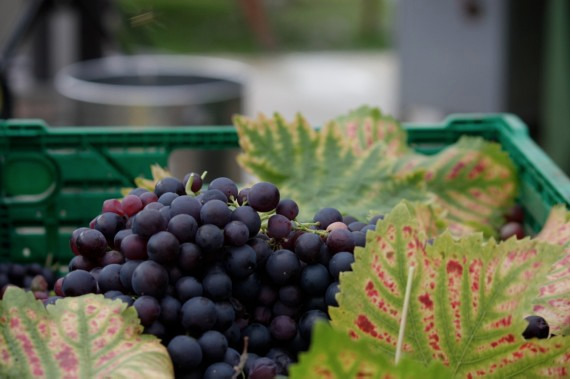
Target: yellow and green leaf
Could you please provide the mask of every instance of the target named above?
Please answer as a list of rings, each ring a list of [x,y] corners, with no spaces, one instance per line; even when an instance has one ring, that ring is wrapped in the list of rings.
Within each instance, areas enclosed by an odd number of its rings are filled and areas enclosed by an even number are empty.
[[[39,301],[35,300],[33,294],[16,287],[8,287],[0,304],[0,377],[39,378],[106,378],[110,377],[125,378],[173,378],[173,367],[166,349],[155,336],[141,334],[143,329],[139,322],[136,311],[119,300],[114,301],[106,299],[101,295],[87,295],[62,299],[46,307]]]
[[[569,344],[563,340],[537,342],[525,341],[521,335],[526,325],[524,318],[531,314],[531,305],[552,265],[559,260],[561,249],[555,246],[526,239],[518,241],[514,239],[498,244],[493,240],[483,240],[482,234],[473,234],[456,240],[448,233],[438,236],[431,245],[426,242],[428,238],[419,223],[414,207],[401,203],[377,225],[376,230],[368,233],[366,248],[356,248],[352,272],[341,273],[340,290],[337,299],[340,307],[330,309],[333,327],[346,332],[352,339],[372,341],[382,354],[393,356],[395,352],[406,285],[408,268],[415,267],[404,340],[403,353],[412,359],[426,365],[437,360],[451,368],[455,376],[497,375],[502,372],[507,376],[523,373],[524,366],[541,371],[568,369]]]

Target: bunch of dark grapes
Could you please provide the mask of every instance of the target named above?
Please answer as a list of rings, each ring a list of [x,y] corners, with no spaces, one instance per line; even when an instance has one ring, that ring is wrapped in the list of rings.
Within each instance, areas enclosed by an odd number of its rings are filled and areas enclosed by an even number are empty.
[[[56,296],[47,301],[54,302],[60,297],[99,293],[110,299],[120,299],[136,309],[145,332],[157,336],[167,348],[178,376],[195,376],[209,378],[224,378],[233,376],[236,367],[242,368],[247,377],[264,378],[287,374],[288,366],[297,359],[298,353],[309,348],[312,326],[319,320],[328,320],[328,306],[335,306],[340,273],[352,269],[354,247],[365,245],[366,233],[380,217],[373,218],[370,224],[362,223],[351,217],[345,217],[335,208],[323,208],[307,223],[298,222],[299,207],[293,200],[280,198],[279,189],[271,183],[261,182],[240,190],[234,182],[224,177],[214,179],[204,190],[201,176],[191,173],[182,181],[171,177],[159,180],[153,192],[138,188],[121,200],[106,200],[101,213],[86,227],[74,230],[69,244],[75,256],[69,263],[69,274],[57,281],[55,288]]]
[[[49,297],[49,293],[53,288],[56,280],[56,276],[54,271],[37,263],[0,263],[0,299],[9,285],[16,286],[31,291],[37,299],[44,300]]]

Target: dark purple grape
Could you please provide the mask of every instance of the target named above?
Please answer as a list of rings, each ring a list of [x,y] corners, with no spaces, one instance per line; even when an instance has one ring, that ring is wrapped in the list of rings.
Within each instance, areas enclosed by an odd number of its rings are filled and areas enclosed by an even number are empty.
[[[129,234],[122,239],[120,247],[120,250],[126,259],[131,260],[145,260],[148,258],[147,251],[147,240],[143,237],[137,234]]]
[[[187,214],[179,214],[172,217],[169,222],[167,227],[167,231],[173,234],[177,238],[180,243],[189,242],[193,242],[195,238],[195,234],[198,228],[198,225],[194,217]]]
[[[224,234],[222,230],[218,227],[212,224],[207,224],[199,227],[196,234],[195,238],[195,242],[204,252],[208,253],[212,253],[217,251],[221,249],[224,245]]]
[[[181,303],[184,303],[191,298],[198,297],[203,295],[203,287],[201,283],[191,276],[185,276],[178,280],[175,286],[177,296]]]
[[[227,274],[223,273],[211,273],[213,274],[208,274],[204,277],[202,282],[205,294],[205,296],[215,301],[224,300],[228,299],[232,293],[232,280]]]
[[[96,267],[97,267],[97,262],[91,260],[84,257],[80,255],[81,256],[76,256],[71,259],[68,265],[68,271],[73,272],[71,271],[79,270],[90,271]],[[11,283],[18,285],[24,279],[17,279],[15,277],[11,279]]]
[[[286,217],[290,220],[294,220],[297,216],[299,212],[299,209],[297,204],[294,200],[290,199],[284,199],[280,200],[276,208],[276,213],[282,215]]]
[[[167,177],[158,181],[155,186],[154,192],[159,198],[163,194],[167,192],[173,192],[179,195],[185,195],[185,190],[184,185],[178,179],[171,177]]]
[[[252,321],[258,323],[262,324],[266,326],[269,325],[270,322],[272,318],[272,311],[269,307],[263,306],[257,306],[253,311],[252,317]]]
[[[235,246],[242,246],[248,241],[249,237],[249,231],[247,227],[243,222],[239,221],[232,221],[225,225],[224,230],[225,244]]]
[[[328,316],[325,312],[318,310],[310,310],[302,315],[299,321],[299,331],[301,335],[305,340],[310,341],[312,330],[316,322],[323,321],[328,321]]]
[[[261,224],[261,220],[259,214],[251,207],[247,205],[244,205],[237,208],[232,212],[231,219],[234,221],[240,221],[244,223],[247,227],[249,232],[249,236],[252,237],[256,236],[260,230]]]
[[[245,278],[254,272],[256,267],[256,258],[257,260],[256,252],[248,245],[244,245],[239,247],[225,247],[225,266],[227,271],[233,278],[240,279]]]
[[[547,339],[549,335],[550,328],[545,319],[539,316],[529,316],[524,319],[529,323],[522,335],[526,339],[530,339],[534,338],[543,339]]]
[[[278,298],[278,291],[273,287],[267,284],[263,284],[261,287],[258,298],[258,302],[263,305],[270,306],[272,306],[274,303]]]
[[[249,352],[253,352],[260,355],[265,355],[269,349],[271,344],[271,336],[269,331],[267,327],[261,324],[257,323],[252,323],[242,330],[242,337],[248,337],[249,344],[247,348]]]
[[[273,306],[272,310],[273,312],[273,316],[278,316],[285,315],[290,317],[294,319],[297,319],[300,313],[301,306],[289,306],[285,304],[280,301],[276,301]]]
[[[62,287],[62,291],[65,297],[72,296],[79,296],[90,293],[97,293],[97,283],[95,278],[89,272],[82,270],[77,270],[70,272],[63,278]]]
[[[164,226],[166,226],[161,230],[165,230],[171,218],[171,206],[167,205],[160,209],[159,212],[163,221]]]
[[[133,272],[139,264],[144,261],[138,260],[131,260],[122,264],[120,271],[120,280],[122,285],[127,293],[134,293],[132,286],[132,280]]]
[[[158,196],[153,192],[152,192],[147,191],[139,195],[139,197],[141,201],[144,208],[148,205],[154,203],[158,202]]]
[[[166,267],[167,273],[168,271],[169,280],[169,284],[173,286],[174,286],[179,279],[184,276],[184,274],[182,270],[175,264],[176,265],[171,265]]]
[[[332,276],[337,280],[338,280],[340,272],[351,271],[351,266],[354,261],[354,257],[351,253],[347,252],[340,252],[335,254],[332,258],[329,263],[329,271]]]
[[[319,310],[324,312],[326,313],[328,308],[327,307],[324,296],[317,296],[313,297],[309,297],[305,299],[303,307],[303,311],[315,310]]]
[[[144,210],[152,209],[153,210],[158,210],[158,211],[164,207],[165,207],[165,205],[159,202],[152,202],[148,204],[144,207]]]
[[[225,203],[227,203],[227,198],[225,194],[221,191],[216,189],[209,189],[201,193],[200,197],[197,197],[197,198],[203,206],[204,204],[213,200],[219,200]]]
[[[149,238],[147,245],[147,254],[150,259],[164,265],[176,261],[180,249],[179,240],[172,234],[166,231],[161,231]]]
[[[319,235],[313,233],[307,232],[299,236],[295,242],[294,251],[300,260],[307,263],[315,263],[319,260],[320,250],[323,245],[323,243]]]
[[[239,192],[237,200],[240,205],[244,205],[247,201],[248,193],[250,191],[250,187],[248,187],[241,189]]]
[[[164,267],[153,261],[144,261],[137,266],[133,272],[132,279],[132,287],[135,293],[140,296],[147,295],[157,298],[161,298],[165,295],[169,281],[168,273]]]
[[[267,241],[260,238],[252,238],[246,242],[247,244],[252,247],[256,254],[256,261],[257,267],[264,267],[266,261],[273,251]]]
[[[252,186],[247,196],[248,204],[258,212],[267,212],[275,209],[279,202],[280,198],[280,194],[278,188],[274,185],[270,183],[266,182],[259,182]]]
[[[239,325],[235,322],[233,322],[231,326],[223,332],[228,342],[229,346],[235,349],[238,349],[242,351],[241,329],[240,329]]]
[[[203,379],[231,379],[234,377],[235,371],[233,367],[227,363],[223,362],[218,362],[212,364],[206,368],[204,374]]]
[[[305,351],[309,349],[310,342],[302,337],[299,331],[295,337],[290,341],[288,343],[286,346],[289,352],[295,356],[297,356],[300,352]]]
[[[177,335],[168,343],[167,349],[176,370],[189,370],[199,366],[202,362],[203,356],[201,348],[198,342],[195,338],[185,335]]]
[[[337,209],[333,208],[322,208],[314,215],[313,221],[317,222],[319,223],[318,228],[323,230],[327,228],[331,224],[335,222],[342,222],[343,219],[341,213]]]
[[[364,247],[366,243],[366,233],[359,231],[354,231],[352,232],[351,232],[353,237],[355,248],[356,246],[360,247]]]
[[[142,295],[134,301],[133,306],[136,310],[139,318],[143,326],[149,326],[158,319],[161,311],[160,305],[157,299],[151,296]]]
[[[338,303],[336,299],[336,294],[340,292],[339,287],[339,283],[340,282],[336,281],[330,284],[325,293],[324,299],[327,306],[338,306]]]
[[[173,296],[167,295],[160,300],[161,313],[160,313],[159,319],[162,323],[166,325],[171,325],[175,324],[179,322],[179,314],[181,307],[181,302]]]
[[[343,251],[353,252],[355,246],[354,243],[354,239],[352,233],[348,230],[341,229],[337,229],[331,231],[328,235],[326,242],[326,244],[331,252],[335,253]]]
[[[379,221],[384,219],[384,215],[375,215],[369,220],[369,224],[374,225],[376,225],[378,221]]]
[[[183,182],[186,188],[190,178],[191,180],[190,188],[193,193],[196,193],[200,191],[203,185],[203,181],[201,177],[201,175],[192,172],[185,175]]]
[[[244,367],[244,371],[247,376],[248,378],[249,376],[250,370],[252,367],[255,361],[260,358],[260,356],[254,353],[248,353],[247,355],[247,359]]]
[[[271,322],[269,329],[271,335],[275,340],[280,341],[288,341],[292,339],[296,336],[297,332],[297,325],[294,319],[288,316],[283,315],[279,316],[276,316]]]
[[[93,276],[96,281],[96,285],[99,278],[99,274],[101,273],[102,269],[101,267],[97,267],[90,270],[90,274]],[[99,287],[98,285],[98,291],[96,292],[99,292]]]
[[[330,277],[329,270],[324,266],[320,264],[313,264],[307,266],[302,269],[300,277],[300,286],[303,291],[304,292],[311,297],[318,296],[323,296],[326,290],[330,283]]]
[[[209,330],[216,324],[217,318],[217,312],[214,303],[210,299],[203,297],[194,297],[184,303],[181,308],[181,325],[188,331],[196,333],[197,332],[201,332]]]
[[[121,247],[121,243],[124,238],[129,235],[133,233],[131,229],[124,229],[119,231],[118,231],[114,237],[113,245],[112,245],[114,249],[120,251]]]
[[[271,280],[277,285],[284,285],[297,279],[301,269],[299,260],[295,254],[288,250],[281,249],[273,252],[266,261],[266,271]]]
[[[192,216],[196,221],[200,221],[200,211],[202,206],[200,202],[196,198],[192,196],[180,196],[174,200],[171,204],[170,213],[171,218],[180,214],[184,214]]]
[[[368,224],[366,224],[362,222],[356,221],[349,224],[348,223],[348,228],[351,232],[358,231],[362,231],[362,229]]]
[[[212,330],[208,330],[202,334],[198,341],[203,353],[203,357],[204,361],[209,362],[215,362],[224,360],[225,353],[228,347],[228,343],[224,335],[218,331]]]
[[[294,251],[296,242],[301,235],[305,233],[304,231],[294,229],[296,230],[291,230],[286,238],[282,239],[280,242],[281,248],[289,250]]]
[[[126,290],[125,289],[121,282],[120,277],[120,272],[122,265],[118,264],[111,264],[104,267],[101,271],[98,278],[98,284],[100,292],[105,292],[114,290],[122,292]]]
[[[374,231],[376,227],[374,226],[376,225],[369,224],[365,226],[360,230],[365,233],[366,233],[370,230]]]
[[[286,376],[288,373],[288,368],[294,361],[293,357],[285,350],[280,348],[271,348],[267,354],[266,357],[273,360],[277,366],[277,374]]]
[[[255,360],[252,365],[249,371],[249,379],[262,379],[273,378],[277,376],[278,372],[278,368],[276,364],[271,358],[262,357]]]
[[[115,301],[117,299],[125,303],[129,306],[133,305],[134,301],[134,300],[131,296],[125,295],[120,295],[114,298]]]
[[[187,273],[191,273],[197,270],[201,267],[202,257],[200,247],[193,243],[181,243],[180,248],[178,259],[178,265],[183,271]]]
[[[142,188],[133,188],[129,193],[129,195],[132,195],[139,196],[144,193],[149,192],[146,189]]]
[[[150,325],[145,327],[143,331],[143,333],[155,336],[156,337],[163,342],[165,339],[167,334],[167,330],[165,326],[159,321],[155,321]]]
[[[269,237],[277,239],[282,239],[288,236],[292,229],[291,221],[287,218],[279,214],[275,214],[269,218],[268,222],[267,233]]]
[[[215,326],[214,324],[214,329],[223,332],[228,329],[232,325],[235,318],[235,311],[231,303],[227,301],[221,301],[215,303],[215,307],[217,315],[217,320]]]
[[[225,202],[215,199],[208,202],[203,205],[200,211],[200,220],[202,224],[212,224],[222,228],[231,221],[231,216],[232,212],[229,208]]]
[[[144,238],[149,238],[154,234],[158,232],[166,229],[167,224],[161,214],[160,211],[152,209],[144,209],[134,216],[133,222],[131,228],[134,233]],[[164,209],[164,207],[160,209]]]
[[[278,299],[284,304],[288,306],[295,307],[301,304],[304,296],[301,288],[295,285],[287,285],[280,288],[278,292]]]
[[[78,252],[83,256],[89,259],[98,259],[102,257],[108,247],[107,241],[105,237],[99,230],[91,229],[87,229],[80,233],[76,240],[76,244]]]
[[[242,280],[235,280],[233,283],[233,297],[241,302],[246,305],[251,305],[255,303],[259,293],[261,286],[261,282],[256,272],[246,278]]]
[[[220,177],[213,180],[209,185],[208,189],[215,189],[219,190],[224,193],[229,201],[231,201],[238,198],[238,189],[234,181],[228,178],[224,177]]]
[[[116,250],[110,250],[106,252],[105,252],[101,259],[99,261],[99,266],[104,267],[111,264],[122,264],[125,262],[125,258],[122,253]]]
[[[72,234],[70,238],[70,248],[74,255],[79,255],[80,253],[77,246],[77,239],[80,234],[84,231],[89,230],[89,228],[85,227],[80,227],[82,228],[75,229],[72,233]]]
[[[102,233],[106,239],[109,246],[114,246],[114,238],[117,233],[125,227],[125,219],[117,214],[112,212],[106,212],[96,217],[95,222],[94,228]]]
[[[354,217],[349,215],[344,215],[342,219],[342,222],[348,226],[352,223],[359,221]]]
[[[158,198],[157,202],[163,205],[164,206],[170,206],[174,200],[178,198],[179,196],[178,194],[171,192],[167,192],[158,197]]]
[[[223,361],[233,367],[235,367],[239,365],[241,356],[240,356],[239,352],[231,347],[230,347],[226,350],[225,355]]]

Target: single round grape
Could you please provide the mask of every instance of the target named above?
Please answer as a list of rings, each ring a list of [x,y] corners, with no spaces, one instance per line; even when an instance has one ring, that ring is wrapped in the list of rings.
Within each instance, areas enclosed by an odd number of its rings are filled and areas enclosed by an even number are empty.
[[[164,206],[170,206],[173,202],[173,201],[179,197],[179,195],[173,192],[166,192],[159,196],[157,202],[163,205]]]
[[[202,206],[200,202],[196,198],[192,196],[181,196],[173,200],[171,204],[170,213],[171,218],[180,214],[186,214],[192,216],[196,221],[200,221],[200,213]]]
[[[243,222],[239,221],[232,221],[224,226],[224,230],[225,244],[235,246],[242,246],[248,241],[249,237],[249,231],[247,227]]]
[[[227,274],[223,273],[212,273],[214,274],[209,274],[204,277],[202,282],[205,294],[205,296],[215,301],[228,299],[232,294],[232,280]]]
[[[242,189],[239,192],[237,200],[240,205],[244,205],[247,201],[248,193],[250,191],[250,187],[246,187]]]
[[[218,362],[212,364],[206,368],[204,374],[203,379],[230,379],[234,377],[235,371],[233,367],[227,363],[223,362]]]
[[[64,297],[65,295],[63,291],[63,283],[64,277],[61,277],[57,279],[54,285],[54,291],[56,295],[57,296]]]
[[[308,232],[304,233],[298,237],[295,243],[294,251],[299,259],[304,262],[309,263],[315,263],[318,261],[321,247],[322,247],[323,243],[319,235],[312,233]]]
[[[328,321],[328,316],[325,312],[318,310],[310,310],[302,315],[299,321],[299,330],[301,335],[305,340],[310,341],[312,330],[316,322],[323,321]]]
[[[195,238],[195,242],[204,252],[209,253],[215,252],[221,249],[224,245],[224,233],[220,228],[215,225],[211,224],[207,224],[199,227],[196,234]]]
[[[261,287],[258,298],[258,302],[263,305],[270,306],[272,306],[274,303],[278,298],[278,292],[274,287],[267,284],[263,284]]]
[[[84,257],[80,255],[81,256],[76,256],[72,258],[68,264],[68,270],[69,272],[77,270],[91,271],[93,268],[97,267],[97,262]],[[11,278],[11,283],[18,285],[19,282],[20,284],[24,276],[16,278],[16,277]]]
[[[237,199],[238,195],[238,190],[237,186],[234,181],[228,178],[224,177],[220,177],[213,180],[209,185],[208,189],[217,189],[223,192],[226,196],[229,201],[232,201],[233,199]]]
[[[228,347],[228,343],[224,335],[217,331],[213,330],[209,330],[202,334],[198,341],[203,353],[203,359],[207,362],[215,362],[224,360],[225,353]]]
[[[167,335],[167,329],[161,322],[156,320],[150,325],[144,327],[143,333],[146,334],[152,335],[156,337],[163,343]]]
[[[348,230],[337,229],[330,232],[327,238],[326,243],[328,247],[331,252],[335,253],[343,251],[352,252],[355,246],[354,243],[354,239],[351,232]]]
[[[163,222],[164,227],[165,226],[162,230],[165,230],[171,218],[171,206],[167,205],[158,210],[160,214]]]
[[[159,202],[152,202],[148,204],[144,207],[144,210],[149,209],[158,210],[158,211],[164,207],[165,207],[165,205]]]
[[[120,272],[122,265],[118,264],[111,264],[104,267],[101,271],[97,280],[100,292],[104,293],[105,292],[114,290],[122,292],[126,290],[125,289],[121,282],[120,277]]]
[[[376,227],[374,226],[376,225],[369,224],[365,226],[360,230],[365,233],[366,233],[370,230],[374,231]]]
[[[203,205],[200,211],[200,219],[202,224],[212,224],[222,228],[231,221],[231,216],[232,212],[229,208],[225,202],[215,199],[208,202]]]
[[[360,231],[368,224],[366,224],[362,222],[356,221],[349,224],[348,225],[348,229],[352,232],[356,231]]]
[[[256,267],[256,252],[248,245],[244,245],[239,247],[226,247],[225,252],[225,266],[228,273],[234,278],[242,279],[245,278],[254,272]]]
[[[189,273],[195,272],[197,270],[201,267],[202,259],[201,251],[198,245],[188,242],[190,243],[181,243],[180,248],[178,259],[178,265],[184,272]]]
[[[299,260],[295,254],[288,250],[281,249],[273,252],[266,261],[266,271],[271,280],[277,285],[284,285],[297,279],[301,269]]]
[[[329,232],[339,229],[348,230],[348,226],[342,222],[336,221],[338,222],[334,222],[327,226],[326,231]]]
[[[273,251],[268,242],[260,238],[252,238],[247,241],[247,246],[248,245],[255,251],[256,255],[256,261],[257,267],[264,267],[268,258],[272,254],[272,250]]]
[[[132,306],[134,302],[134,300],[131,296],[122,294],[123,295],[119,295],[113,298],[113,300],[119,300],[125,303],[129,306]]]
[[[518,239],[523,239],[525,236],[524,228],[523,228],[522,224],[521,224],[517,222],[509,222],[501,227],[500,232],[500,239],[502,240],[506,240],[514,236]]]
[[[109,250],[104,253],[104,255],[100,258],[99,262],[99,266],[104,267],[111,264],[122,264],[125,262],[125,258],[122,253],[116,250]]]
[[[253,362],[249,372],[249,379],[259,379],[274,378],[278,373],[278,368],[276,364],[271,358],[262,357],[257,359]]]
[[[299,212],[299,208],[298,205],[294,200],[290,199],[284,199],[280,200],[276,208],[276,213],[282,215],[286,217],[290,220],[294,220],[297,216]]]
[[[141,323],[144,326],[149,326],[158,319],[161,311],[160,305],[156,298],[149,296],[143,295],[145,296],[141,296],[134,301],[133,306],[136,310]]]
[[[167,192],[173,192],[181,195],[185,194],[185,189],[183,184],[178,179],[171,177],[167,177],[158,181],[155,186],[154,192],[158,197]]]
[[[325,302],[327,306],[338,306],[338,303],[336,299],[336,294],[340,292],[339,286],[339,282],[335,281],[330,284],[327,289],[324,296]]]
[[[271,322],[269,329],[271,335],[275,340],[280,341],[288,341],[292,339],[296,336],[297,332],[297,325],[294,319],[288,316],[283,315],[279,316],[276,316]]]
[[[126,215],[130,217],[138,212],[143,209],[144,205],[142,201],[138,195],[133,194],[129,194],[122,199],[121,204],[123,210]]]
[[[326,290],[330,283],[330,277],[329,270],[324,266],[320,264],[311,264],[313,265],[308,265],[302,269],[300,277],[300,286],[303,291],[308,295],[312,296],[323,296]]]
[[[225,355],[223,361],[233,367],[235,367],[239,365],[241,356],[239,352],[231,347],[230,347],[226,350]]]
[[[113,245],[110,245],[110,247],[113,246],[113,248],[119,251],[121,251],[121,243],[123,239],[124,238],[128,235],[133,234],[131,229],[124,229],[119,231],[118,231],[114,237],[113,241]]]
[[[203,297],[193,297],[184,303],[181,308],[181,324],[187,331],[194,332],[200,332],[210,330],[215,324],[217,320],[217,314],[214,303],[210,299]]]
[[[171,325],[175,324],[179,322],[179,314],[181,307],[181,302],[173,296],[165,295],[160,301],[161,314],[160,312],[159,320],[166,325]]]
[[[272,318],[272,311],[269,307],[263,306],[258,306],[253,310],[252,317],[252,321],[263,325],[268,326]]]
[[[166,231],[161,231],[150,237],[147,244],[147,254],[150,259],[164,265],[175,261],[178,255],[180,246],[179,241],[174,235]]]
[[[374,225],[376,225],[378,222],[379,221],[384,219],[384,215],[375,215],[369,220],[369,224]]]
[[[144,208],[149,204],[154,203],[158,201],[158,196],[153,192],[146,191],[139,195],[138,195],[142,203]]]
[[[173,234],[177,238],[180,243],[189,242],[193,242],[195,238],[195,234],[198,228],[198,225],[195,219],[191,216],[187,214],[179,214],[172,217],[168,223],[167,231]]]
[[[219,200],[225,203],[227,203],[227,198],[225,194],[221,191],[216,189],[209,189],[201,193],[201,195],[197,197],[201,204],[203,205],[208,202],[214,200]]]
[[[549,336],[550,328],[545,319],[539,316],[529,316],[524,319],[529,323],[522,335],[526,339],[533,339],[531,338],[545,339]]]
[[[147,251],[147,240],[143,237],[137,234],[129,234],[121,240],[120,250],[123,255],[129,260],[145,260],[148,258]]]
[[[249,231],[249,237],[253,237],[257,235],[260,230],[261,224],[261,220],[259,214],[252,207],[247,205],[242,206],[238,207],[233,211],[232,210],[231,220],[236,221],[240,221],[244,223],[247,227]]]
[[[154,234],[165,229],[167,225],[164,220],[159,210],[149,209],[144,209],[135,215],[131,228],[133,233],[138,235],[144,238],[149,238]]]
[[[187,185],[190,179],[191,179],[191,183],[190,188],[193,193],[196,193],[200,191],[203,185],[203,181],[200,174],[195,173],[194,172],[186,174],[183,180],[183,184],[187,187]]]
[[[137,266],[133,272],[132,279],[132,287],[135,293],[140,296],[147,295],[157,298],[161,298],[165,295],[169,281],[168,273],[164,267],[153,261],[148,260],[141,263]]]
[[[96,280],[89,272],[82,270],[76,270],[66,274],[63,279],[62,286],[62,292],[64,297],[73,296],[79,296],[90,293],[97,293],[97,284]]]
[[[241,329],[240,329],[239,325],[235,322],[233,322],[231,326],[223,332],[228,342],[229,346],[235,349],[238,349],[242,351]]]
[[[191,298],[198,297],[203,295],[203,287],[201,283],[195,278],[191,276],[184,276],[178,280],[175,286],[177,296],[181,303],[184,303]]]
[[[199,366],[202,363],[203,355],[201,348],[197,340],[192,337],[185,335],[178,335],[171,340],[167,346],[167,350],[171,358],[173,365],[176,370],[189,370]]]
[[[341,213],[337,209],[333,208],[322,208],[314,215],[313,221],[319,223],[318,228],[323,230],[327,228],[331,224],[334,222],[341,221],[343,220]]]
[[[257,354],[253,353],[248,353],[246,362],[244,366],[244,371],[248,378],[250,373],[250,370],[252,367],[255,361],[261,357]]]
[[[284,375],[284,376],[288,375],[288,369],[291,364],[296,360],[292,357],[287,350],[280,348],[271,348],[267,354],[266,357],[274,361],[277,366],[277,374],[280,375]]]
[[[248,193],[247,198],[248,204],[258,212],[267,212],[275,209],[279,202],[280,198],[280,194],[278,188],[273,184],[266,182],[259,182],[252,186]]]
[[[257,323],[252,323],[242,330],[242,337],[248,337],[249,344],[247,348],[249,352],[253,352],[260,355],[265,355],[269,349],[271,344],[271,336],[269,331],[267,327],[261,324]]]
[[[296,242],[301,235],[305,233],[304,231],[294,229],[289,232],[288,236],[280,241],[280,244],[283,249],[294,251]]]
[[[302,290],[299,286],[295,285],[287,285],[280,288],[278,292],[278,299],[284,304],[288,306],[295,307],[301,304],[304,296]]]
[[[332,276],[337,280],[338,280],[340,272],[351,271],[351,265],[354,261],[354,257],[351,253],[347,252],[339,252],[334,255],[330,261],[329,266],[329,271]]]
[[[80,255],[80,253],[77,246],[77,239],[80,234],[84,231],[90,229],[86,227],[81,227],[79,228],[74,230],[71,235],[69,243],[70,243],[70,248],[74,255]]]
[[[217,316],[217,320],[214,326],[214,329],[223,332],[228,329],[232,325],[235,318],[235,312],[234,308],[230,302],[226,301],[215,302],[215,307]]]
[[[269,237],[277,239],[282,239],[288,236],[292,229],[291,221],[284,216],[279,214],[275,214],[269,218],[268,222],[267,233]]]
[[[82,231],[78,236],[76,240],[76,244],[79,254],[89,259],[97,259],[101,258],[109,246],[105,237],[99,230],[92,229],[88,229]]]
[[[133,272],[140,263],[144,261],[140,260],[131,260],[122,264],[120,271],[120,280],[122,285],[127,293],[132,293],[133,291],[132,284],[132,280]]]
[[[117,233],[121,230],[125,228],[125,219],[119,215],[115,213],[111,212],[106,212],[96,217],[95,221],[94,228],[102,233],[106,239],[109,246],[114,246],[114,238]]]
[[[353,231],[352,233],[351,231],[354,242],[355,247],[364,247],[366,243],[366,233],[359,231]]]

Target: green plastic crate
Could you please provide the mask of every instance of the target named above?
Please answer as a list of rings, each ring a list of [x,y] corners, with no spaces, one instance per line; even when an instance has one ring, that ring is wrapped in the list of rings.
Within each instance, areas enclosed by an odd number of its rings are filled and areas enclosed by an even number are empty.
[[[120,188],[133,186],[133,179],[138,176],[151,177],[150,164],[167,166],[170,153],[177,149],[229,149],[238,147],[238,138],[234,127],[63,127],[51,128],[39,120],[0,120],[0,260],[43,262],[49,254],[56,261],[67,262],[71,256],[68,239],[75,228],[86,225],[101,212],[103,200],[120,197]],[[543,224],[552,205],[560,203],[569,205],[569,180],[563,173],[529,137],[527,128],[517,117],[505,114],[487,115],[451,115],[442,124],[405,124],[410,144],[420,152],[433,153],[454,142],[462,135],[478,135],[490,140],[499,141],[518,167],[521,182],[519,202],[526,208],[526,228],[534,233]]]

